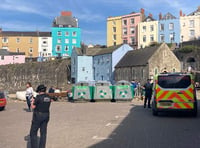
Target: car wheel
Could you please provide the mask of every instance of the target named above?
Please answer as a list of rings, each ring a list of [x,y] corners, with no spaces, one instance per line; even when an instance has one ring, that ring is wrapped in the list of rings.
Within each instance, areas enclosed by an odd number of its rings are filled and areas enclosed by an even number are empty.
[[[0,107],[0,111],[4,110],[5,109],[5,105],[4,107]]]

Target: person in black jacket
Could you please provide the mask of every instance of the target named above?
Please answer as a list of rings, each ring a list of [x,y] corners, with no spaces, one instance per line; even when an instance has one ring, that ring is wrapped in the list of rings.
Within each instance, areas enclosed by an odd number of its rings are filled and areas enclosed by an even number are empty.
[[[40,135],[39,148],[45,148],[46,142],[47,125],[49,121],[49,114],[50,116],[49,110],[51,102],[51,101],[50,97],[46,94],[46,86],[42,85],[39,85],[37,88],[36,92],[39,93],[34,100],[33,98],[31,104],[32,109],[34,109],[33,114],[31,127],[30,132],[31,148],[38,148],[37,135],[38,129],[40,129]]]
[[[148,108],[151,108],[150,102],[151,102],[152,93],[153,89],[153,83],[151,83],[151,79],[148,79],[146,84],[144,85],[145,95],[144,104],[144,108],[146,108],[146,104],[148,101]]]

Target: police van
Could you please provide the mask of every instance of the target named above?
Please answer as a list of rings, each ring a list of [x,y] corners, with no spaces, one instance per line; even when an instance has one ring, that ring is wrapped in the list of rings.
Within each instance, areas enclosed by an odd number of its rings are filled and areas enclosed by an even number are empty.
[[[194,79],[192,75],[193,74],[177,73],[165,73],[155,76],[155,78],[154,87],[152,99],[152,109],[153,115],[158,115],[158,112],[169,111],[185,111],[189,112],[194,116],[198,115],[197,114],[197,103],[196,92],[194,83]]]

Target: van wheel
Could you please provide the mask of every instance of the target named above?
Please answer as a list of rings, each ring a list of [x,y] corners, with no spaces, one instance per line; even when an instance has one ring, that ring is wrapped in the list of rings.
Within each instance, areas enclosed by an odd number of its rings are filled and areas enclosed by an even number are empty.
[[[156,116],[158,115],[158,111],[157,111],[154,109],[152,109],[152,113],[155,117]]]
[[[191,113],[191,114],[193,117],[197,117],[197,109],[195,108]]]

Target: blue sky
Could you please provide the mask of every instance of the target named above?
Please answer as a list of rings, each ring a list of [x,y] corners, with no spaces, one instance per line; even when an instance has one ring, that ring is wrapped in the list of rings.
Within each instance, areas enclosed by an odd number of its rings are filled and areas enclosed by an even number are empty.
[[[145,9],[145,14],[147,15],[151,12],[156,20],[160,12],[163,14],[169,12],[178,17],[180,9],[182,9],[183,13],[188,14],[196,10],[200,3],[198,0],[134,0],[1,0],[0,9],[0,26],[3,30],[16,31],[33,31],[37,30],[42,31],[51,31],[51,26],[52,22],[55,17],[60,15],[60,12],[64,10],[68,11],[72,11],[73,15],[74,16],[79,19],[79,26],[82,31],[82,41],[87,44],[106,44],[106,21],[107,17],[112,16],[117,16],[127,14],[133,12],[139,12],[141,7]]]

